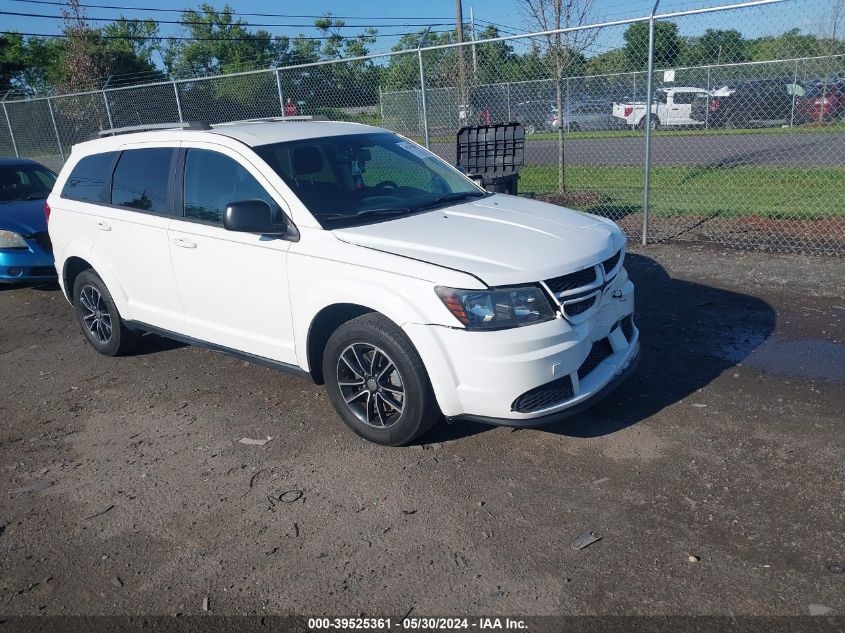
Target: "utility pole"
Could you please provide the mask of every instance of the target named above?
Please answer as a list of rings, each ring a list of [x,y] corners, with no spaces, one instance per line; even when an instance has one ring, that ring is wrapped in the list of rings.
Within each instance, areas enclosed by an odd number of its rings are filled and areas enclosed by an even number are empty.
[[[476,38],[473,7],[470,7],[470,27],[471,39],[473,43],[472,46],[473,75],[474,82],[477,82],[477,60],[476,47],[475,42]]]
[[[468,120],[468,111],[466,93],[466,84],[463,46],[460,45],[463,41],[463,31],[462,0],[456,0],[456,41],[460,46],[457,46],[458,64],[458,78],[459,84],[458,88],[459,102],[459,119],[462,112],[464,120]]]

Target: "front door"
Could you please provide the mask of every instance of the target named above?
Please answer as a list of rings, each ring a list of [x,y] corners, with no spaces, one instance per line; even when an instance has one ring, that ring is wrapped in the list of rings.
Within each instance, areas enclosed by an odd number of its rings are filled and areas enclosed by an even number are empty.
[[[266,200],[280,214],[282,200],[271,194],[269,185],[257,169],[244,158],[235,159],[216,150],[213,145],[198,145],[185,148],[183,174],[183,216],[174,218],[168,231],[171,255],[177,284],[184,308],[187,335],[227,348],[289,364],[296,364],[288,289],[287,254],[290,242],[282,239],[254,234],[226,231],[221,223],[226,206],[233,202],[258,199]]]
[[[697,122],[692,119],[692,104],[697,93],[692,91],[679,91],[673,93],[670,108],[670,114],[669,125],[689,125]]]

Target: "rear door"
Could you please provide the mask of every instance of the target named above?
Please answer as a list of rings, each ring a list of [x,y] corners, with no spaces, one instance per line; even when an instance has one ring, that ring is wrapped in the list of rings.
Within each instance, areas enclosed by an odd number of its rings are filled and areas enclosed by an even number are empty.
[[[193,143],[180,151],[178,175],[181,186],[181,216],[173,220],[169,232],[169,245],[180,296],[184,306],[187,335],[230,349],[292,365],[296,364],[288,287],[287,256],[290,242],[280,238],[228,231],[223,228],[222,219],[227,205],[233,202],[258,199],[267,201],[277,214],[283,214],[286,205],[260,172],[247,158],[215,144]]]
[[[79,227],[92,239],[92,247],[108,265],[125,295],[130,312],[126,317],[167,330],[180,331],[182,327],[182,309],[171,266],[167,232],[173,212],[170,177],[175,163],[176,147],[176,142],[172,146],[128,145],[120,152],[91,159],[93,171],[89,174],[71,175],[61,196],[72,196],[84,212],[78,218],[86,227]]]

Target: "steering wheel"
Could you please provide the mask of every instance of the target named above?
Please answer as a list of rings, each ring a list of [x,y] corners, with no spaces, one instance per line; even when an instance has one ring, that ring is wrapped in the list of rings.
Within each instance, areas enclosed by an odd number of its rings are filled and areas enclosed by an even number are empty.
[[[371,188],[378,191],[389,189],[398,189],[398,184],[391,180],[383,180],[378,183]]]

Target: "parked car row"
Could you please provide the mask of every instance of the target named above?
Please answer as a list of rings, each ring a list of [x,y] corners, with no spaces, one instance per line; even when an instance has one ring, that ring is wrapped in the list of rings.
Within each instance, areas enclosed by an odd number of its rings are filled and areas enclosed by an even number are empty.
[[[708,90],[700,87],[684,86],[660,88],[654,91],[650,124],[652,129],[694,127],[747,128],[807,123],[818,121],[827,123],[845,118],[845,79],[796,83],[790,78],[777,78],[745,81],[721,86]],[[578,100],[563,108],[563,117],[558,114],[555,101],[547,99],[530,100],[517,103],[512,108],[511,119],[522,123],[528,134],[562,129],[572,132],[635,128],[644,129],[647,118],[647,105],[645,101],[611,101],[607,99],[590,98]]]

